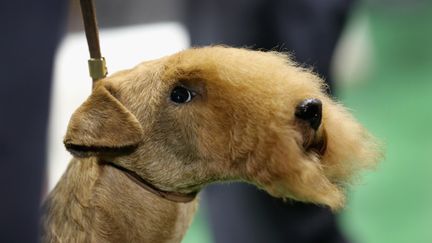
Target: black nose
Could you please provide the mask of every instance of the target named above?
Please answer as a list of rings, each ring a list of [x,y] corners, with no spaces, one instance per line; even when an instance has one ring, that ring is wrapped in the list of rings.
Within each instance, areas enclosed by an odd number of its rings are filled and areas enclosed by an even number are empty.
[[[295,115],[296,117],[309,123],[310,127],[315,130],[317,130],[321,123],[322,117],[322,102],[318,99],[313,98],[309,99],[306,99],[300,102],[296,108]]]

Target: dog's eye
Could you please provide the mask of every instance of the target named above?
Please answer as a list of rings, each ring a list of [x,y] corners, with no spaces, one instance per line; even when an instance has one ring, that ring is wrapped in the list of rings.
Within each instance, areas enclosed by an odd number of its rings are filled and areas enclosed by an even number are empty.
[[[195,98],[196,93],[184,87],[180,86],[176,86],[172,91],[170,97],[171,101],[175,102],[176,103],[186,103],[191,101],[194,96]]]

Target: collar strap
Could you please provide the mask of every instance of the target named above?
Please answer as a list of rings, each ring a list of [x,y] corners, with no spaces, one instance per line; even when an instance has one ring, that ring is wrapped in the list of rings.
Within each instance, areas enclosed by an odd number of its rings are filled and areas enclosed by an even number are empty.
[[[113,163],[114,162],[102,161],[101,160],[101,164],[110,166],[117,169],[122,172],[133,181],[138,185],[144,189],[158,196],[173,202],[182,203],[187,203],[192,201],[195,199],[198,192],[185,193],[165,191],[158,188],[140,176],[135,172]]]

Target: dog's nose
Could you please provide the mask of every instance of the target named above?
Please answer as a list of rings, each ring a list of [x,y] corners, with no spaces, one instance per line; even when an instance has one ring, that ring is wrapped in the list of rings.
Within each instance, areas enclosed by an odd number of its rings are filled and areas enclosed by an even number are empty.
[[[302,101],[298,104],[296,108],[295,115],[296,117],[309,123],[310,127],[315,130],[317,130],[321,123],[322,117],[322,103],[319,99],[313,98],[309,98],[311,99],[306,99]]]

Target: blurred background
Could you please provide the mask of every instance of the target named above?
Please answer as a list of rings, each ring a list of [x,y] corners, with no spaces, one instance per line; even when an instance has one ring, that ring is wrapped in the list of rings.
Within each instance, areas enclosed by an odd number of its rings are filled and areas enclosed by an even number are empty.
[[[335,95],[354,112],[357,118],[383,142],[386,150],[386,158],[374,172],[366,174],[364,179],[350,194],[347,208],[337,216],[339,224],[351,242],[376,243],[405,243],[410,242],[423,243],[432,242],[432,159],[429,153],[432,149],[432,132],[428,126],[432,124],[432,7],[431,1],[385,0],[355,1],[348,15],[347,23],[339,40],[333,57],[331,70],[334,78]],[[191,42],[186,27],[182,24],[188,13],[183,1],[166,0],[152,1],[128,0],[118,1],[96,0],[98,18],[101,29],[101,44],[111,72],[134,65],[142,60],[154,58],[186,48]],[[65,107],[70,101],[54,101],[53,105],[63,110],[64,114],[58,136],[51,140],[51,153],[64,152],[61,141],[71,111],[81,103],[90,92],[90,85],[85,64],[87,52],[81,28],[81,17],[76,4],[72,3],[69,25],[70,33],[66,37],[57,56],[55,83],[65,82],[63,90],[55,90],[54,96],[70,96],[76,100],[67,112]],[[207,219],[206,205],[204,201],[183,243],[212,243],[212,233]],[[82,65],[82,76],[73,80],[71,73],[77,73],[76,65]],[[52,164],[65,163],[67,159],[51,158]],[[73,94],[71,90],[80,89],[83,95]],[[53,127],[57,117],[54,111],[52,119]]]
[[[432,123],[432,2],[425,0],[360,0],[352,2],[343,30],[332,55],[329,78],[333,83],[333,95],[350,109],[365,126],[383,142],[386,151],[385,158],[375,171],[366,173],[361,183],[350,192],[347,208],[336,215],[337,225],[350,242],[367,243],[432,243],[432,155],[432,132],[428,126]],[[189,47],[192,43],[186,23],[190,24],[189,13],[184,1],[168,0],[95,0],[100,29],[102,54],[107,58],[108,69],[110,73],[133,66],[142,61],[161,57]],[[70,156],[63,147],[62,140],[70,115],[85,99],[91,92],[91,82],[87,72],[87,46],[82,28],[81,17],[77,1],[69,1],[66,29],[55,56],[48,137],[48,188],[52,188],[65,169]],[[214,243],[206,199],[204,199],[183,243]],[[275,50],[290,51],[281,43],[274,43]],[[319,36],[315,40],[321,42]],[[250,46],[249,42],[242,46]]]

